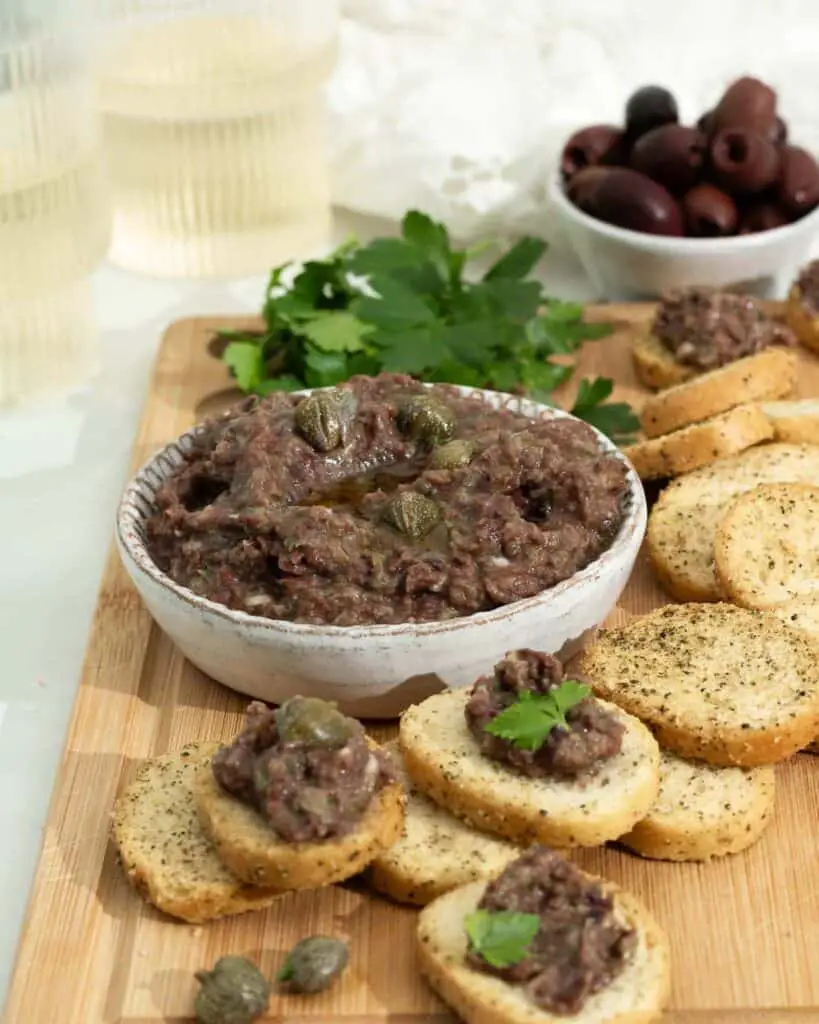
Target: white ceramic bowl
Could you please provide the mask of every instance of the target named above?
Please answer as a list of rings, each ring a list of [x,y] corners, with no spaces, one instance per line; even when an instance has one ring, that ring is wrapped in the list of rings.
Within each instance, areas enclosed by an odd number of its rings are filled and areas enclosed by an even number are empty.
[[[531,598],[472,616],[440,622],[344,627],[310,625],[251,616],[207,600],[174,582],[155,565],[145,546],[144,522],[153,509],[156,491],[181,462],[196,433],[196,427],[153,457],[127,487],[118,510],[116,536],[123,563],[153,618],[192,663],[208,675],[236,691],[276,704],[298,693],[336,701],[341,709],[360,717],[394,717],[412,703],[446,687],[464,687],[489,670],[510,650],[528,647],[568,656],[576,651],[613,608],[629,578],[645,530],[647,509],[641,483],[629,465],[629,510],[613,543],[597,560],[566,581]],[[564,417],[566,413],[522,399],[490,392],[481,392],[494,407],[508,407],[529,416]],[[600,434],[601,447],[617,452],[611,442]]]
[[[640,233],[612,225],[585,214],[567,198],[558,174],[550,182],[549,198],[571,245],[600,296],[610,300],[656,299],[667,289],[694,285],[737,286],[762,298],[781,298],[785,296],[799,269],[809,258],[811,244],[819,228],[819,207],[800,220],[780,228],[754,234],[712,239],[669,237]]]

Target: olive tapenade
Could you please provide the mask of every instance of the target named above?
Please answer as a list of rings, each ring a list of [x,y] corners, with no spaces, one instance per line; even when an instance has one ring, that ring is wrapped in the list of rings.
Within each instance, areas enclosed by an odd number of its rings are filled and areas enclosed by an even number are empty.
[[[711,370],[774,345],[794,346],[797,341],[790,329],[769,317],[753,297],[696,286],[672,291],[663,298],[653,321],[652,332],[672,354],[679,363],[704,371]]]
[[[301,397],[280,393],[248,401],[202,428],[180,467],[159,490],[156,510],[147,523],[147,546],[160,569],[197,594],[234,609],[269,618],[338,626],[439,620],[468,615],[530,597],[570,577],[598,557],[612,543],[627,511],[627,469],[622,459],[601,449],[598,437],[588,425],[568,419],[531,419],[444,384],[425,387],[407,376],[386,374],[376,377],[354,377],[343,386]]]
[[[625,728],[622,722],[592,697],[582,699],[567,711],[565,717],[568,728],[554,726],[537,749],[523,749],[510,740],[487,731],[487,727],[524,695],[545,695],[555,691],[563,680],[562,664],[550,654],[528,650],[521,650],[510,654],[496,665],[493,676],[481,677],[474,685],[465,709],[466,724],[484,755],[512,766],[523,774],[533,777],[561,776],[570,778],[592,773],[599,764],[619,753]]]
[[[354,828],[375,794],[395,777],[388,754],[370,747],[361,723],[340,713],[334,706],[315,698],[293,697],[275,711],[256,701],[247,708],[245,728],[232,744],[217,751],[212,760],[212,770],[217,783],[230,794],[260,811],[280,838],[292,842],[309,842],[345,834]]]
[[[803,268],[796,282],[800,301],[807,314],[815,317],[819,316],[819,259],[811,262]]]
[[[510,983],[523,986],[528,997],[538,1006],[550,1013],[578,1014],[590,996],[604,988],[623,971],[636,945],[636,932],[618,920],[611,897],[574,865],[546,847],[536,845],[508,866],[499,877],[488,885],[478,910],[538,915],[539,925],[522,958],[509,966],[493,966],[471,945],[467,954],[467,963],[475,969],[498,976]]]

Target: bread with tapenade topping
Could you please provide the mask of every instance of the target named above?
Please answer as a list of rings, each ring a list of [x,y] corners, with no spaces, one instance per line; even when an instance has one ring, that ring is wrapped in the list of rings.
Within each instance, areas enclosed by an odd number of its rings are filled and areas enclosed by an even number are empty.
[[[641,479],[663,479],[681,475],[714,463],[772,438],[773,430],[770,421],[757,405],[742,405],[705,422],[694,424],[668,434],[636,443],[627,450],[627,455]]]
[[[348,833],[314,842],[288,842],[279,838],[263,816],[254,808],[222,789],[215,778],[207,758],[198,772],[195,787],[197,807],[203,828],[226,866],[238,877],[251,884],[269,886],[284,890],[316,888],[342,881],[362,871],[381,853],[401,837],[405,800],[399,782],[388,783],[375,794],[354,829]]]
[[[368,872],[370,884],[379,892],[399,902],[423,906],[451,889],[498,873],[521,853],[518,846],[475,829],[436,804],[415,788],[403,766],[397,741],[386,745],[407,797],[403,834],[399,840],[375,859]]]
[[[468,1024],[563,1024],[570,1020],[582,1024],[647,1024],[660,1018],[670,992],[670,955],[666,936],[649,911],[636,897],[608,882],[602,883],[605,891],[613,897],[617,915],[624,924],[636,930],[636,945],[621,973],[599,991],[589,996],[579,1013],[570,1016],[553,1014],[541,1009],[528,998],[523,987],[468,966],[466,960],[467,946],[464,919],[476,910],[484,894],[485,883],[478,881],[446,893],[421,911],[418,924],[418,943],[421,971],[437,994]]]
[[[785,396],[791,392],[795,382],[797,359],[793,352],[779,348],[770,348],[700,375],[688,381],[649,397],[644,404],[640,415],[643,432],[649,438],[654,438],[715,417],[737,406]]]
[[[775,771],[770,765],[754,768],[720,767],[683,759],[663,750],[661,762],[661,786],[657,800],[646,817],[618,841],[646,858],[676,861],[701,861],[745,850],[758,840],[773,818],[775,793]]]
[[[819,399],[804,399],[803,400],[763,402],[761,408],[772,424],[775,440],[789,443],[819,445]]]
[[[680,364],[658,337],[647,329],[635,339],[632,349],[634,368],[639,381],[647,388],[655,391],[673,387],[698,375],[696,367]]]
[[[267,907],[281,895],[279,891],[247,885],[234,876],[225,866],[201,828],[194,796],[194,779],[202,762],[219,748],[218,742],[191,743],[179,751],[150,759],[140,766],[135,780],[117,800],[114,812],[113,838],[128,880],[146,900],[165,913],[191,923],[201,923],[212,919]]]
[[[794,284],[791,289],[786,304],[786,322],[801,344],[815,352],[819,353],[819,317],[805,306],[802,292],[798,284]]]
[[[471,695],[468,688],[439,693],[405,711],[400,721],[399,742],[405,765],[417,788],[441,806],[480,829],[521,844],[540,842],[556,847],[595,846],[625,833],[648,812],[659,790],[659,747],[648,730],[636,719],[610,704],[606,706],[625,726],[620,752],[599,765],[598,772],[587,779],[535,778],[525,776],[513,768],[483,755],[465,720],[465,706]]]
[[[666,590],[681,601],[716,601],[720,596],[713,567],[715,535],[725,509],[732,499],[763,483],[786,482],[815,482],[819,477],[819,447],[774,443],[757,447],[684,476],[667,486],[651,510],[648,523],[647,542],[652,565]]]
[[[662,746],[683,757],[700,759],[712,764],[752,767],[780,762],[810,743],[819,733],[819,662],[814,645],[802,633],[788,628],[772,615],[724,604],[666,605],[619,628],[604,631],[580,657],[579,670],[588,679],[597,695],[615,703],[650,726]]]
[[[732,602],[748,608],[765,609],[795,599],[819,594],[819,487],[802,483],[764,484],[734,499],[727,507],[718,528],[715,541],[715,571],[721,591]]]

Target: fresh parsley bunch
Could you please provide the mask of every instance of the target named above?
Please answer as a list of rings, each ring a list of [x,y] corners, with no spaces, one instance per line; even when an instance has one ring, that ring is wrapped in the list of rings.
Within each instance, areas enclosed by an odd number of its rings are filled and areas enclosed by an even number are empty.
[[[223,357],[243,391],[264,395],[274,391],[337,385],[355,374],[406,373],[426,381],[445,382],[529,395],[539,401],[552,403],[552,391],[568,380],[573,371],[571,357],[585,340],[603,337],[611,331],[610,325],[584,323],[582,305],[549,299],[538,282],[526,278],[546,250],[546,242],[529,237],[519,240],[476,281],[465,280],[465,267],[479,249],[453,249],[445,227],[419,211],[409,211],[403,219],[401,238],[378,238],[365,245],[347,241],[326,260],[306,262],[289,285],[284,282],[293,268],[290,263],[272,270],[263,310],[265,331],[224,334],[228,341]],[[610,380],[583,381],[573,411],[620,442],[627,441],[639,424],[627,403],[605,403],[613,388]]]

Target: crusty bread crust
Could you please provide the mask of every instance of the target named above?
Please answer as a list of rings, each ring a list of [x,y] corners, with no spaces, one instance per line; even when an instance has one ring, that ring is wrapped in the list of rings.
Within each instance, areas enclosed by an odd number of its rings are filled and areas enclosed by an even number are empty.
[[[441,808],[415,788],[404,768],[398,744],[394,741],[386,745],[407,797],[403,834],[398,841],[374,860],[368,871],[369,880],[374,889],[398,902],[423,906],[446,892],[470,882],[495,876],[522,852],[518,846],[480,831]]]
[[[671,433],[689,425],[711,419],[737,406],[787,396],[793,390],[796,374],[797,358],[792,351],[781,348],[770,348],[695,377],[681,384],[649,397],[641,410],[641,425],[646,437],[653,438]]]
[[[400,837],[403,823],[404,799],[401,784],[393,783],[384,787],[373,799],[353,832],[319,842],[292,843],[279,840],[262,815],[225,792],[216,781],[207,759],[197,775],[195,790],[198,811],[202,825],[224,863],[236,876],[251,884],[270,886],[283,890],[316,888],[342,881],[360,872]]]
[[[711,464],[773,438],[773,429],[768,418],[756,405],[744,405],[730,410],[713,419],[691,425],[669,434],[639,442],[628,448],[627,455],[641,479],[663,479],[684,474]]]
[[[618,841],[646,858],[676,861],[701,861],[745,850],[758,840],[773,818],[775,791],[775,772],[770,766],[747,769],[736,767],[717,767],[700,762],[687,761],[663,750],[661,761],[661,789],[657,800],[647,816]]]
[[[553,1015],[540,1009],[528,999],[522,987],[473,969],[466,964],[467,941],[463,925],[464,918],[477,908],[485,888],[485,882],[476,882],[447,893],[421,911],[418,924],[418,939],[421,970],[434,990],[468,1024],[562,1024],[569,1019],[577,1024],[649,1024],[660,1017],[670,991],[670,955],[665,934],[644,905],[635,897],[609,883],[603,883],[605,890],[613,895],[619,916],[624,923],[636,929],[638,940],[633,954],[621,974],[602,990],[590,996],[582,1010],[571,1018]]]
[[[804,307],[801,290],[795,283],[791,288],[786,305],[786,322],[801,343],[810,350],[819,353],[819,317],[813,315]]]
[[[278,891],[248,886],[231,874],[222,862],[202,830],[197,813],[193,789],[195,777],[203,760],[214,753],[219,743],[191,743],[179,751],[151,759],[140,766],[135,782],[117,799],[114,812],[113,838],[129,881],[145,899],[163,912],[191,923],[201,923],[212,919],[267,907],[281,895]]]
[[[635,372],[640,382],[650,390],[660,390],[677,385],[696,376],[698,372],[695,368],[678,363],[658,338],[649,330],[646,330],[633,341],[632,353]]]
[[[792,401],[763,402],[761,408],[772,424],[775,440],[789,443],[819,445],[819,399],[805,399]]]
[[[819,733],[819,663],[814,645],[799,631],[790,629],[772,615],[723,604],[669,605],[629,621],[625,626],[602,632],[595,643],[581,654],[579,670],[602,698],[615,702],[650,726],[663,747],[685,758],[700,759],[716,765],[752,767],[780,762],[810,743]]]
[[[800,483],[764,484],[734,499],[727,507],[718,528],[715,541],[715,570],[719,586],[729,600],[746,608],[766,609],[793,599],[819,595],[819,487]]]
[[[638,720],[611,706],[626,726],[621,753],[602,764],[597,775],[586,781],[528,778],[511,768],[484,756],[466,726],[464,708],[470,693],[464,689],[438,694],[407,710],[401,718],[399,741],[405,764],[417,787],[438,804],[482,830],[491,832],[517,843],[542,842],[557,847],[594,846],[624,834],[646,814],[659,790],[659,747],[649,732]]]
[[[819,479],[819,447],[773,443],[757,447],[684,476],[667,486],[653,507],[648,519],[647,544],[652,564],[663,586],[673,596],[682,601],[715,601],[721,598],[713,567],[715,537],[724,509],[733,498],[763,483],[782,482],[814,482]]]

